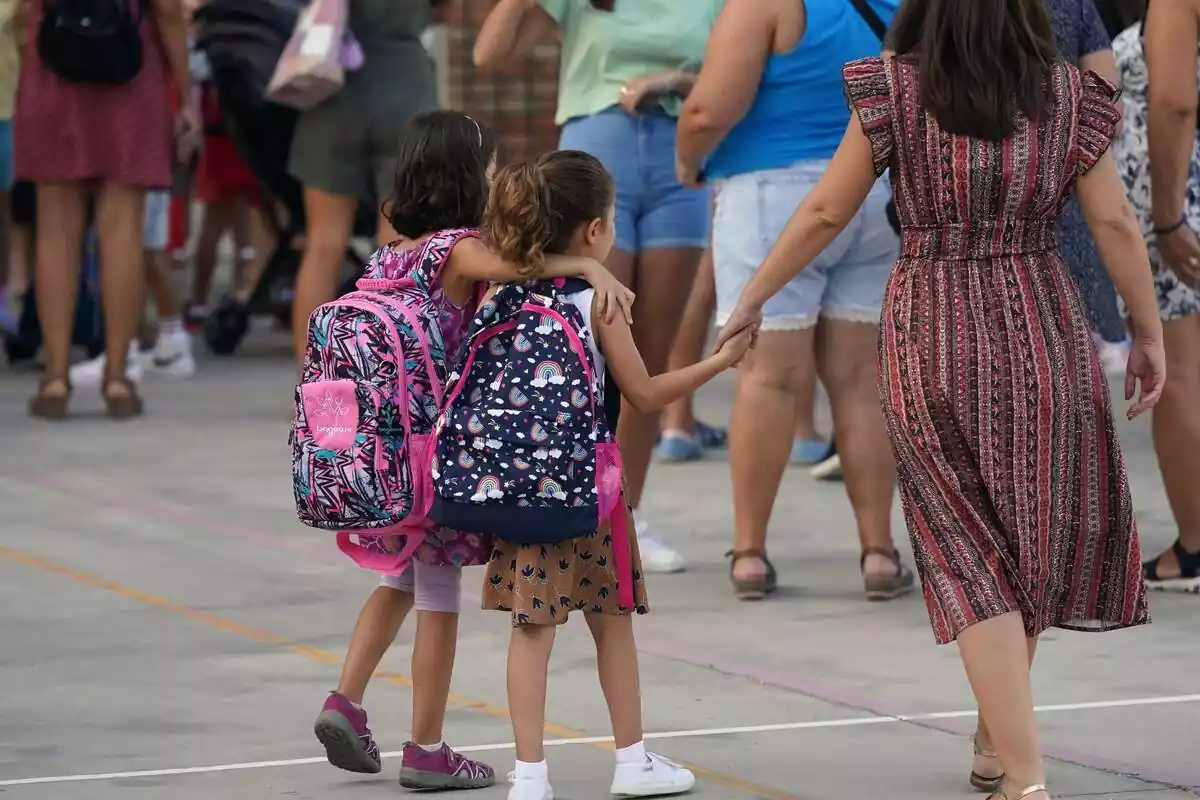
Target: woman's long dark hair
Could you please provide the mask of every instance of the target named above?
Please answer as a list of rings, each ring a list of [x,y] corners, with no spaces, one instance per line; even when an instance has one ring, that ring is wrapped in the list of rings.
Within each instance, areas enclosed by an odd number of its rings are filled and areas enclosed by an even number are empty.
[[[1045,0],[905,0],[893,23],[888,45],[898,54],[918,61],[921,101],[947,132],[995,141],[1012,134],[1018,112],[1035,119],[1047,105],[1050,96],[1049,75],[1058,56]]]

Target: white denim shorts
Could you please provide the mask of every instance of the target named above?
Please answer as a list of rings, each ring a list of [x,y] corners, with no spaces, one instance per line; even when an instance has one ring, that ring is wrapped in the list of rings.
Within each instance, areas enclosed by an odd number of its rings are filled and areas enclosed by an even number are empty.
[[[887,181],[877,181],[860,210],[844,231],[802,272],[764,305],[762,331],[800,330],[814,326],[820,317],[878,324],[888,279],[899,254],[899,239],[887,220],[886,207],[891,195]],[[712,244],[717,290],[717,325],[725,324],[735,307],[741,294],[769,252],[795,210],[818,182],[828,168],[829,160],[811,160],[780,169],[754,172],[716,181]]]

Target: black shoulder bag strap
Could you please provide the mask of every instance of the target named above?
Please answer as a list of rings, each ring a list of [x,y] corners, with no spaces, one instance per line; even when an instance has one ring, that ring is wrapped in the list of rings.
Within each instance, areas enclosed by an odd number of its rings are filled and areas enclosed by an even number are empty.
[[[882,43],[885,40],[888,27],[882,19],[868,3],[868,0],[850,0],[851,4],[859,15],[872,30]]]

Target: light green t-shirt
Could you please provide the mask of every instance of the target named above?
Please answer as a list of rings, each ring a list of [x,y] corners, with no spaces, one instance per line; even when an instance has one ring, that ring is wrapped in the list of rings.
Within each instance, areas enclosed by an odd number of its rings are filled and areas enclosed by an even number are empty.
[[[671,69],[697,69],[701,63],[709,35],[725,0],[615,0],[613,12],[595,10],[588,0],[538,0],[539,4],[557,22],[562,34],[562,43],[556,123],[560,125],[573,118],[594,114],[619,103],[621,86],[630,78]],[[677,115],[682,104],[682,98],[666,97],[661,105],[668,114]]]

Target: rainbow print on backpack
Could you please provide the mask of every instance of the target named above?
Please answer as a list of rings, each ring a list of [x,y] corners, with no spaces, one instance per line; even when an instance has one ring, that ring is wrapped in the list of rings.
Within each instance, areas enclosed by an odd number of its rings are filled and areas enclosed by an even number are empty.
[[[611,523],[622,605],[633,607],[633,582],[619,452],[603,408],[603,374],[598,371],[589,327],[571,297],[590,289],[583,281],[558,279],[504,287],[481,308],[472,324],[463,365],[451,378],[445,409],[437,425],[433,476],[434,498],[428,516],[441,526],[484,533],[506,541],[527,544],[555,543],[594,534],[605,520]]]

